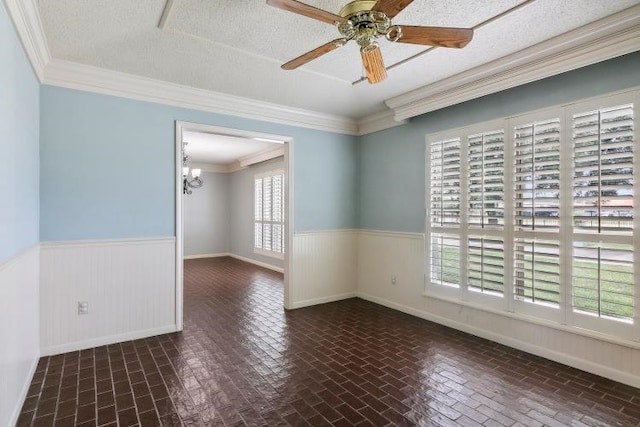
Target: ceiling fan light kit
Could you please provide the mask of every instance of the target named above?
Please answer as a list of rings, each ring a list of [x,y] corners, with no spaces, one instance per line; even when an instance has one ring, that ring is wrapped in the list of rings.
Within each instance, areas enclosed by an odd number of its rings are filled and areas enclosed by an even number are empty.
[[[387,76],[386,68],[385,68],[382,56],[381,51],[377,43],[373,43],[365,47],[361,48],[362,61],[369,83],[374,84],[383,81]]]
[[[368,81],[372,84],[382,82],[387,76],[381,51],[376,39],[384,36],[388,41],[442,47],[461,48],[467,45],[472,38],[474,32],[470,29],[460,28],[393,25],[392,19],[414,0],[354,0],[343,7],[337,15],[294,0],[267,0],[267,4],[285,10],[335,25],[342,37],[308,52],[282,65],[284,70],[292,70],[341,46],[354,39],[360,47],[363,66]]]

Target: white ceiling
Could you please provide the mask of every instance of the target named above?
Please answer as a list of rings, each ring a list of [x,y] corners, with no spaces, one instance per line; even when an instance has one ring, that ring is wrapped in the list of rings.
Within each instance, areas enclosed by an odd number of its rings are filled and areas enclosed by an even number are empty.
[[[416,0],[393,20],[397,24],[463,27],[475,27],[491,18],[515,9],[476,30],[472,42],[463,49],[433,49],[390,70],[388,79],[376,86],[364,82],[352,84],[363,76],[359,53],[354,41],[294,71],[283,71],[279,65],[340,36],[331,25],[268,6],[263,0],[38,0],[38,6],[52,58],[60,59],[271,103],[358,119],[385,109],[384,101],[516,52],[640,3],[634,0]],[[381,41],[386,66],[390,66],[425,51],[427,47]],[[348,0],[302,0],[308,4],[336,13]]]
[[[185,149],[186,154],[188,154],[193,162],[224,166],[230,166],[242,158],[254,154],[273,149],[280,144],[270,142],[260,141],[252,139],[185,130],[183,133],[183,142],[187,142]]]

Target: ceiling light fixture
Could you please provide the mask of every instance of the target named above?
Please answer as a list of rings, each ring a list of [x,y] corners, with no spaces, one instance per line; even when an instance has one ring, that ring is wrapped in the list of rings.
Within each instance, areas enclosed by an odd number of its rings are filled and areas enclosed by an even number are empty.
[[[189,165],[191,158],[190,156],[186,154],[186,147],[189,143],[185,142],[183,144],[183,194],[187,195],[192,194],[192,188],[196,189],[202,187],[203,183],[202,179],[200,178],[201,172],[202,172],[200,168],[195,168],[191,169]]]
[[[340,11],[340,15],[348,19],[337,24],[337,28],[346,41],[355,40],[360,47],[364,70],[370,84],[379,83],[387,78],[387,74],[379,45],[375,40],[382,36],[393,42],[398,41],[402,36],[402,28],[392,23],[385,13],[370,9],[377,3],[373,1],[350,2]]]
[[[378,44],[374,42],[366,47],[361,48],[361,53],[364,70],[369,83],[373,84],[378,83],[386,79],[387,75],[380,49]]]

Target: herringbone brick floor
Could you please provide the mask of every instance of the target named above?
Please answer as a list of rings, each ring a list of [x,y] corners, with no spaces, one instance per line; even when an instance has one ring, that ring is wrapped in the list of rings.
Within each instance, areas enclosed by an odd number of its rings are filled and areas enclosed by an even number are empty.
[[[40,359],[18,426],[242,426],[291,425],[332,426],[436,425],[445,426],[635,426],[640,425],[640,390],[605,379],[357,299],[349,300],[287,312],[283,311],[282,275],[229,258],[185,261],[185,331]]]

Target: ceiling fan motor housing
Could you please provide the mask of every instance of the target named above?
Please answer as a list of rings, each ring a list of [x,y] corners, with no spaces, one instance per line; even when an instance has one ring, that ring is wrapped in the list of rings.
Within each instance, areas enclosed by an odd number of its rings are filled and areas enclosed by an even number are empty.
[[[338,24],[338,31],[348,40],[355,39],[362,49],[366,49],[374,45],[375,39],[384,36],[391,41],[396,41],[403,35],[400,26],[394,26],[389,18],[382,12],[371,10],[378,1],[364,0],[357,0],[348,4],[342,8],[339,15],[347,19]]]
[[[339,15],[345,18],[349,19],[351,15],[353,15],[362,12],[366,12],[371,11],[377,2],[376,0],[356,0],[351,2],[346,5],[340,10]]]

